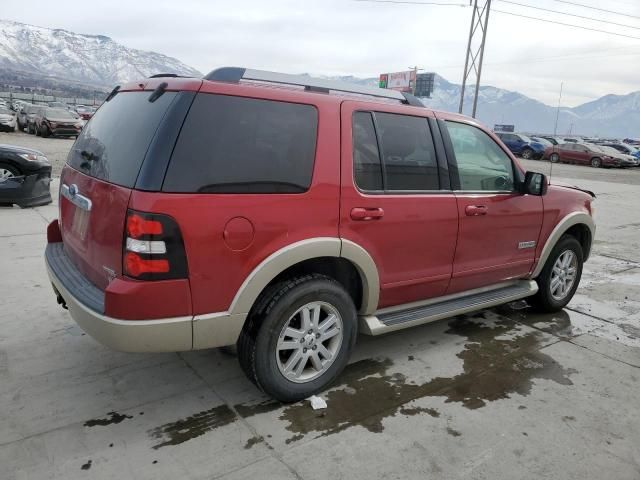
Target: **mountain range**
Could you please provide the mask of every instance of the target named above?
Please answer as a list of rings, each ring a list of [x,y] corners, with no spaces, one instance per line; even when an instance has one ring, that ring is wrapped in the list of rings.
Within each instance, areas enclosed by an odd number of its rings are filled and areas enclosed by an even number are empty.
[[[84,85],[102,91],[117,84],[158,73],[175,73],[180,75],[202,77],[200,72],[174,58],[154,52],[131,49],[103,35],[79,34],[60,29],[49,29],[0,19],[0,83],[7,84],[6,77],[18,84],[28,81],[48,85],[52,82]],[[560,108],[557,133],[608,137],[640,137],[640,90],[626,95],[608,95],[573,108]],[[491,86],[480,86],[477,115],[480,121],[490,126],[497,124],[513,124],[518,132],[553,133],[557,109],[519,93]],[[432,99],[422,99],[426,106],[438,110],[457,111],[461,87],[436,74]],[[352,76],[324,77],[364,85],[377,86],[378,78],[361,78]],[[468,88],[465,100],[465,114],[470,112],[472,88]]]

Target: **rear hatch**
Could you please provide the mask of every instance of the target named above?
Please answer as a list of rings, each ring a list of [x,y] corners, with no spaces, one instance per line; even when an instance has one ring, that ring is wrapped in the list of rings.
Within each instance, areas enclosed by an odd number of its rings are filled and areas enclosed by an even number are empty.
[[[112,279],[122,275],[123,233],[129,199],[150,146],[170,108],[180,93],[167,91],[150,102],[152,91],[121,91],[103,104],[83,130],[74,144],[62,173],[59,207],[59,216],[62,236],[66,253],[87,278],[99,288],[104,289]]]

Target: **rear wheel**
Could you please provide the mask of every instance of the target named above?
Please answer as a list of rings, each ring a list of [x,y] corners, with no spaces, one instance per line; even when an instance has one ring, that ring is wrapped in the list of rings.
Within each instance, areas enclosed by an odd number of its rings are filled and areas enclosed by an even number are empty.
[[[290,279],[271,287],[259,301],[242,333],[237,345],[239,361],[247,376],[266,393],[283,402],[293,402],[303,399],[328,387],[345,367],[357,335],[357,320],[356,309],[350,296],[339,283],[328,277],[314,274]]]
[[[583,267],[583,251],[581,245],[575,237],[565,235],[558,241],[540,274],[536,279],[539,289],[536,295],[530,298],[530,302],[536,309],[545,312],[556,312],[565,307],[573,297],[580,281]]]
[[[559,162],[559,155],[556,153],[552,153],[550,156],[550,161],[551,163],[555,163]]]
[[[521,155],[523,159],[531,159],[533,156],[533,150],[532,150],[529,148],[525,148],[524,150],[523,148]]]
[[[595,168],[599,168],[602,166],[602,162],[600,158],[595,157],[591,159],[591,166]]]

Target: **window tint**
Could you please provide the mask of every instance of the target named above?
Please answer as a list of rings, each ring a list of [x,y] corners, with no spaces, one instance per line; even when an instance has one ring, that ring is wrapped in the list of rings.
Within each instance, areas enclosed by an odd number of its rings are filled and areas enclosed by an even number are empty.
[[[141,166],[152,139],[169,106],[177,94],[173,92],[166,92],[152,103],[147,100],[152,92],[122,92],[103,104],[82,131],[69,154],[68,161],[69,165],[89,175],[103,180],[130,188],[134,186]]]
[[[452,142],[457,164],[461,190],[476,191],[512,191],[515,185],[513,166],[510,158],[485,132],[473,126],[461,123],[446,121],[447,129]]]
[[[211,94],[198,94],[185,121],[176,145],[163,186],[163,191],[178,192],[228,193],[297,193],[307,191],[311,182],[316,144],[317,112],[313,106],[281,102]]]
[[[439,190],[438,172],[434,146],[426,118],[384,113],[375,113],[379,136],[381,144],[386,190]]]
[[[356,186],[364,190],[383,190],[382,169],[374,126],[371,113],[367,112],[355,112],[353,118],[353,154]]]

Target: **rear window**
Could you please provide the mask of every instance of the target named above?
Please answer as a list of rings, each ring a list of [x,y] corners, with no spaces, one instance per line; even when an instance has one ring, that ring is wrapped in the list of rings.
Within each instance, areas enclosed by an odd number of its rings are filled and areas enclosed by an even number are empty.
[[[316,144],[317,112],[314,106],[283,102],[210,94],[198,94],[188,114],[175,147],[163,186],[163,191],[174,192],[228,193],[300,193],[308,190],[311,182]]]
[[[68,165],[92,177],[130,188],[134,186],[149,145],[169,106],[176,97],[177,92],[166,92],[152,103],[148,101],[152,92],[120,92],[108,102],[104,103],[84,128],[69,154]]]

